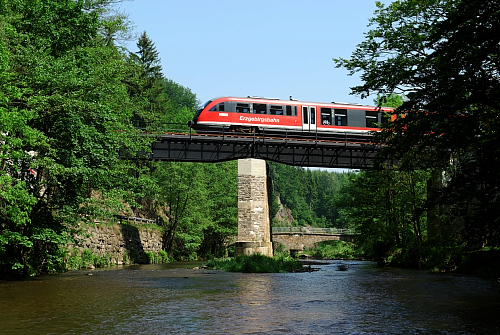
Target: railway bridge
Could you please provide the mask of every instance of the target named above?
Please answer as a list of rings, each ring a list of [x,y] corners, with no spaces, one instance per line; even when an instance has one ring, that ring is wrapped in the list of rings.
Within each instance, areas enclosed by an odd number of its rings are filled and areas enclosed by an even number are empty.
[[[345,132],[326,136],[320,136],[316,133],[269,134],[263,133],[254,134],[234,133],[177,133],[172,132],[153,135],[158,139],[153,143],[151,159],[163,161],[216,162],[248,158],[268,160],[296,166],[309,167],[364,169],[373,167],[376,154],[380,150],[380,146],[372,142],[371,134],[364,135],[354,134]]]
[[[266,160],[297,166],[310,167],[363,169],[372,168],[380,146],[372,142],[372,136],[346,133],[331,134],[328,138],[309,133],[299,134],[229,133],[222,132],[216,133],[165,133],[156,135],[156,140],[153,144],[151,159],[159,161],[212,162],[218,162],[238,159],[238,236],[236,244],[237,254],[252,254],[256,253],[273,256],[268,195],[268,181]],[[297,234],[284,233],[278,239],[290,239]],[[341,239],[337,236],[329,238]],[[311,235],[308,240],[314,240]]]

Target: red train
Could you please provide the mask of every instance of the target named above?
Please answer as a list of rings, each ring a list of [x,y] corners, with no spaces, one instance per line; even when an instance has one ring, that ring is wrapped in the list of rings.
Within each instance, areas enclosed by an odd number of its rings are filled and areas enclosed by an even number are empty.
[[[282,100],[269,98],[253,97],[244,98],[234,97],[222,97],[208,101],[198,112],[194,119],[190,122],[190,126],[197,130],[225,130],[243,132],[290,132],[311,133],[322,135],[327,134],[352,133],[361,134],[379,130],[379,125],[389,120],[394,109],[388,108],[339,103],[326,103],[306,102],[294,100]]]

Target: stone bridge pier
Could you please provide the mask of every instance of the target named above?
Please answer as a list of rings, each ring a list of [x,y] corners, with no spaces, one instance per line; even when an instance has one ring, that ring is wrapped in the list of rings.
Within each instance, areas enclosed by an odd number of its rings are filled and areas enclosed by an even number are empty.
[[[267,256],[273,256],[273,250],[271,236],[268,198],[267,187],[267,173],[265,160],[257,159],[238,159],[238,236],[236,244],[236,253],[242,255],[261,254]]]

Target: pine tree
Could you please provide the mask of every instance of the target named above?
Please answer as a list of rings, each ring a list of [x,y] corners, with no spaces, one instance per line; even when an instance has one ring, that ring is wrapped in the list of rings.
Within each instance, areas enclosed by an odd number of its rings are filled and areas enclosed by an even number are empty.
[[[143,32],[138,41],[137,46],[139,49],[136,55],[139,62],[143,67],[144,71],[144,76],[152,81],[164,78],[162,71],[161,62],[158,51],[157,51],[153,41],[149,38],[146,32]]]
[[[143,107],[136,112],[134,117],[136,126],[140,128],[145,128],[149,130],[158,130],[165,123],[166,111],[168,99],[165,93],[165,79],[162,73],[161,61],[153,41],[149,38],[146,32],[143,32],[137,43],[138,51],[130,55],[131,66],[134,66],[133,75],[135,77],[129,79],[130,94],[137,99],[137,104]]]

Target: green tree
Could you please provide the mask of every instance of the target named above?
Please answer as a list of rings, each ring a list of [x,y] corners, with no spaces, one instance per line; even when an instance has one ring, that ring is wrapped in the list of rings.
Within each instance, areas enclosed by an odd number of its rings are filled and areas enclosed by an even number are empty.
[[[214,164],[186,163],[171,162],[173,163],[164,163],[154,172],[154,177],[161,186],[160,197],[167,219],[164,223],[165,229],[164,247],[167,252],[172,253],[178,258],[187,259],[196,258],[197,254],[204,256],[213,255],[221,255],[224,243],[227,237],[236,233],[237,221],[237,189],[236,162],[231,162]]]
[[[404,94],[405,98],[397,113],[404,113],[406,117],[400,117],[380,134],[380,139],[388,145],[382,153],[385,158],[396,160],[401,168],[415,169],[419,167],[436,169],[434,174],[436,182],[429,204],[435,208],[429,209],[434,221],[428,232],[435,247],[460,247],[464,245],[469,249],[500,245],[500,191],[500,163],[499,140],[500,82],[498,57],[500,50],[499,38],[497,33],[500,29],[500,2],[493,0],[439,0],[419,1],[401,0],[392,3],[386,7],[380,3],[363,42],[359,44],[350,59],[335,59],[337,66],[346,67],[351,73],[360,72],[363,84],[353,88],[353,93],[364,95],[375,93],[385,96],[395,93]],[[443,251],[443,258],[449,257]]]
[[[166,130],[170,128],[175,131],[184,130],[187,122],[193,119],[198,103],[196,96],[191,90],[171,80],[167,79],[165,81],[165,90],[168,100],[167,108],[169,112],[166,117],[166,123],[172,123],[171,127],[166,127]]]
[[[199,255],[206,258],[212,256],[220,257],[224,255],[225,247],[228,237],[237,235],[238,200],[237,187],[237,161],[232,161],[216,164],[203,164],[205,185],[208,189],[207,210],[206,215],[210,216],[210,220],[203,230],[203,240],[198,251]]]
[[[324,171],[314,170],[308,170],[276,163],[269,163],[269,174],[272,180],[271,198],[272,202],[271,212],[276,214],[278,203],[273,199],[280,198],[280,203],[291,210],[295,221],[294,224],[302,226],[309,225],[315,226],[342,227],[343,223],[338,221],[339,214],[334,202],[338,192],[347,179],[349,174],[341,174]]]
[[[138,51],[135,55],[139,63],[143,65],[144,72],[143,74],[147,81],[151,88],[154,84],[154,79],[162,79],[163,77],[162,68],[160,62],[159,54],[153,42],[149,37],[146,32],[143,32],[139,39],[137,43]]]
[[[7,145],[1,149],[2,173],[2,204],[19,212],[2,218],[1,233],[2,273],[35,274],[41,271],[57,270],[62,260],[59,246],[64,246],[67,233],[81,214],[90,214],[88,204],[92,202],[91,192],[95,190],[121,196],[128,192],[134,179],[122,178],[129,167],[119,158],[120,151],[136,152],[146,149],[149,140],[137,137],[130,123],[133,109],[124,84],[127,68],[124,57],[118,49],[106,43],[100,32],[102,10],[109,1],[47,1],[7,0],[2,2],[1,49],[2,74],[0,107],[1,139]]]
[[[165,122],[167,110],[167,99],[165,91],[165,81],[160,62],[159,54],[153,42],[144,31],[137,42],[138,52],[130,54],[131,72],[130,70],[131,78],[128,79],[130,95],[135,98],[135,104],[141,107],[135,111],[134,119],[137,127],[150,130],[159,130]]]
[[[30,193],[30,183],[34,177],[37,158],[28,152],[28,148],[32,150],[44,145],[45,139],[44,135],[28,125],[34,115],[25,109],[16,105],[13,101],[21,96],[24,91],[12,85],[11,55],[7,47],[8,39],[15,32],[12,26],[6,23],[6,15],[0,15],[0,54],[0,273],[32,272],[32,268],[25,266],[33,262],[30,251],[38,241],[44,241],[43,231],[31,229],[31,219],[30,214],[37,202],[37,198]],[[50,231],[45,231],[46,235]]]
[[[407,112],[407,117],[398,119],[384,137],[391,145],[391,154],[401,156],[409,165],[422,161],[421,157],[447,165],[451,155],[469,151],[477,151],[477,146],[483,146],[496,140],[497,132],[493,130],[499,105],[498,50],[498,38],[494,32],[498,31],[499,3],[495,1],[430,0],[426,1],[397,1],[386,7],[380,3],[374,17],[370,22],[371,29],[349,59],[336,59],[337,66],[346,67],[351,73],[360,72],[364,83],[353,88],[353,93],[365,96],[373,92],[383,95],[402,92],[407,97],[399,110]]]
[[[359,232],[358,242],[366,255],[375,259],[381,263],[390,263],[394,265],[415,266],[421,266],[425,260],[423,246],[427,231],[426,220],[426,183],[429,177],[428,173],[420,171],[405,172],[401,171],[371,171],[352,175],[349,183],[345,184],[336,200],[336,205],[340,210],[342,218],[349,227]]]

